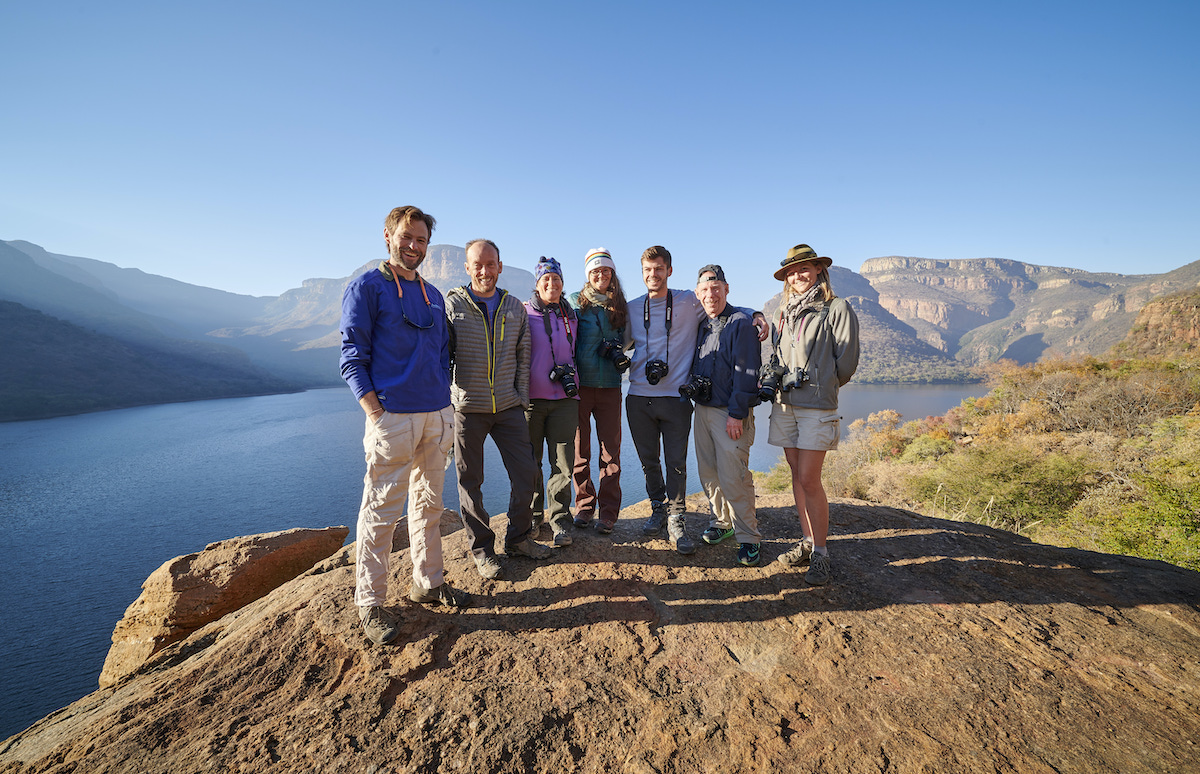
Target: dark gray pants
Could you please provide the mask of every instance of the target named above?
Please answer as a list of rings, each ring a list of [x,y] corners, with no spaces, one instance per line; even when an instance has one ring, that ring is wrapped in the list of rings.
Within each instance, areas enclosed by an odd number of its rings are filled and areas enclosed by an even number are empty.
[[[692,402],[678,397],[647,397],[628,395],[626,401],[628,425],[645,477],[647,495],[655,509],[665,508],[669,514],[682,514],[686,512],[686,490],[687,480],[686,463],[692,412]],[[666,466],[665,480],[660,460],[660,447]]]
[[[490,517],[483,505],[481,490],[484,479],[484,441],[490,435],[499,451],[508,476],[511,489],[505,546],[522,542],[531,533],[532,519],[531,505],[537,473],[526,418],[522,407],[517,406],[497,413],[463,413],[456,410],[454,418],[454,447],[460,505],[461,520],[470,537],[470,550],[474,556],[495,555],[495,534],[489,525]]]
[[[548,519],[556,533],[572,527],[573,518],[570,510],[572,473],[574,461],[573,443],[578,425],[578,401],[567,398],[558,400],[532,399],[532,408],[525,413],[528,422],[530,439],[535,457],[535,476],[532,512]],[[548,482],[544,482],[541,461],[543,448],[547,449],[551,474]]]

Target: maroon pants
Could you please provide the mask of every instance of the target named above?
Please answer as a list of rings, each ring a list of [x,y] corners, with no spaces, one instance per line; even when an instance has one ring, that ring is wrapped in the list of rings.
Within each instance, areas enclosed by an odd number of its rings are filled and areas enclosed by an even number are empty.
[[[620,451],[622,439],[622,398],[620,387],[596,388],[580,386],[579,391],[578,413],[579,423],[575,438],[575,455],[573,478],[576,489],[575,503],[577,516],[589,519],[596,511],[601,522],[611,525],[617,521],[622,499],[620,480]],[[599,483],[598,494],[592,480],[591,469],[591,419],[595,416],[596,436],[600,446]]]

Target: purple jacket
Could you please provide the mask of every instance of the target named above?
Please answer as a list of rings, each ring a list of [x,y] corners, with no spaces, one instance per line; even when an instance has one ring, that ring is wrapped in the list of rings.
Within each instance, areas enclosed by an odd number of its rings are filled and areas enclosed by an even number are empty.
[[[578,334],[578,325],[574,311],[566,305],[568,316],[565,321],[552,307],[545,315],[534,307],[532,303],[526,301],[525,306],[528,315],[531,348],[530,399],[560,400],[568,398],[559,381],[550,381],[549,374],[557,364],[567,364],[575,369],[574,344]],[[550,336],[547,332],[546,315],[550,321]]]

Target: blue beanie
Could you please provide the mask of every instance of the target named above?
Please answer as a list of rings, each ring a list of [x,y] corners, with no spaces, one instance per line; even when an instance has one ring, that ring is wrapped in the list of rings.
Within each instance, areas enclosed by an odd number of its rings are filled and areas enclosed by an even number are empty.
[[[535,281],[540,280],[542,276],[548,273],[553,273],[562,278],[562,271],[561,266],[557,260],[553,258],[548,258],[543,256],[539,258],[535,271]]]

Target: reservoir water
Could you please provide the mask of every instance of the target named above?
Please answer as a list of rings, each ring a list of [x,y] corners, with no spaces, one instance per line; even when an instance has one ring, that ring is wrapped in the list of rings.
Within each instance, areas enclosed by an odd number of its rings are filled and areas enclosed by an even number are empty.
[[[225,538],[298,527],[350,526],[352,540],[364,469],[362,446],[363,414],[347,388],[293,394],[163,405],[0,425],[0,598],[5,606],[0,634],[0,741],[95,689],[114,627],[148,575],[167,560]],[[943,413],[966,398],[987,393],[983,385],[902,387],[849,385],[840,396],[843,430],[855,419],[891,407],[909,420]],[[488,441],[485,501],[492,514],[507,510],[508,489],[499,455]],[[625,506],[646,498],[640,468],[626,427],[622,452]],[[780,459],[780,450],[766,443],[769,405],[756,411],[757,437],[750,459],[753,470],[767,470]],[[449,469],[445,489],[445,507],[458,508],[454,468]],[[700,491],[693,456],[689,455],[689,492]]]

